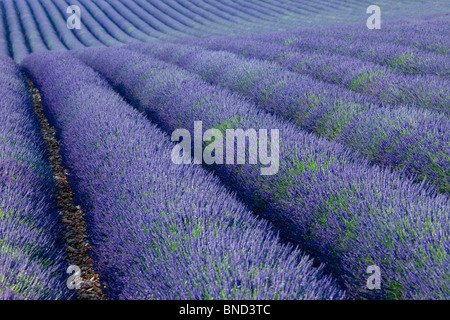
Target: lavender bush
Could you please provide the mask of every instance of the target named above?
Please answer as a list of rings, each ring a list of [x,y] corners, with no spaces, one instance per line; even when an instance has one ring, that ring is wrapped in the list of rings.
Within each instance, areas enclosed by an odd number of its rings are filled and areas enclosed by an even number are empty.
[[[0,299],[71,299],[75,294],[67,289],[66,257],[54,199],[55,187],[23,70],[42,91],[46,117],[55,125],[76,201],[84,206],[95,271],[99,272],[110,299],[450,299],[449,222],[450,202],[450,59],[450,1],[436,0],[425,5],[407,0],[383,0],[381,29],[370,30],[365,22],[367,4],[338,0],[126,0],[0,0],[0,265]],[[205,154],[185,157],[183,165],[173,164],[173,144],[167,135],[184,128],[192,135],[200,120],[203,131],[209,128],[224,134],[224,144],[191,141],[194,148],[203,146]],[[229,154],[228,129],[244,129],[247,164],[228,164],[243,157],[239,151]],[[67,24],[71,4],[81,8],[81,28],[71,29]],[[381,269],[381,289],[372,290],[367,281],[374,266]],[[212,163],[204,157],[221,158],[221,146],[227,161]],[[278,128],[280,137],[264,138],[263,130],[271,132]],[[258,163],[254,163],[249,149],[256,149]],[[232,143],[242,147],[242,136]]]
[[[140,31],[144,33],[147,37],[149,36],[155,39],[160,40],[162,39],[167,40],[176,39],[167,28],[162,27],[168,31],[169,31],[169,34],[164,34],[166,33],[159,31],[164,24],[155,19],[150,15],[144,14],[143,10],[134,11],[129,8],[136,6],[135,2],[128,2],[123,3],[119,1],[115,0],[111,0],[107,2],[110,8],[115,9],[122,17],[128,21]],[[145,18],[153,18],[151,22],[147,22]]]
[[[72,32],[80,35],[80,38],[84,38],[83,42],[88,45],[96,46],[100,43],[106,46],[119,46],[125,44],[112,36],[107,30],[103,29],[102,25],[95,19],[90,15],[88,10],[78,1],[53,0],[54,4],[58,7],[61,12],[66,12],[67,7],[71,5],[75,5],[79,6],[82,13],[82,28]]]
[[[283,33],[281,37],[290,36],[285,40],[304,36],[304,28],[307,36],[332,39],[341,37],[345,41],[350,33],[361,48],[369,41],[382,43],[384,47],[391,46],[412,52],[437,53],[444,58],[448,51],[448,25],[445,10],[450,8],[445,2],[427,4],[426,10],[418,4],[412,5],[406,1],[395,1],[395,5],[383,13],[383,29],[379,32],[367,33],[366,26],[360,24],[364,7],[350,3],[336,0],[331,1],[305,1],[301,3],[289,1],[261,0],[250,1],[236,0],[134,0],[130,1],[110,0],[99,1],[95,0],[23,0],[17,1],[5,0],[1,10],[6,29],[10,26],[13,33],[7,31],[0,39],[6,42],[8,49],[7,54],[20,61],[29,53],[50,50],[78,49],[83,47],[112,46],[140,42],[150,42],[154,40],[171,40],[179,38],[201,38],[213,36],[251,35],[252,39],[259,39],[259,34],[276,31],[303,29]],[[82,29],[70,30],[66,27],[68,5],[78,5],[82,13]],[[403,61],[412,58],[408,55],[397,57],[393,56],[389,58],[395,68],[409,72],[416,72],[412,63],[406,62],[407,66],[403,66]],[[437,69],[439,65],[428,59],[421,65],[418,72]],[[400,18],[408,18],[403,22],[390,22]],[[430,16],[416,18],[419,15],[434,14]],[[350,23],[359,23],[356,25],[341,27]],[[430,32],[443,34],[439,38]],[[313,30],[317,27],[321,27],[321,31]],[[269,40],[265,36],[263,41]]]
[[[185,27],[188,26],[194,29],[202,29],[202,32],[198,31],[191,35],[203,37],[200,33],[205,31],[207,35],[216,35],[223,34],[227,32],[231,32],[231,28],[225,26],[225,21],[220,22],[209,16],[205,16],[201,14],[200,9],[188,1],[184,3],[181,1],[169,0],[164,3],[158,3],[160,11],[159,16],[162,22],[164,18],[170,18],[171,23],[166,21],[165,24],[178,29],[183,32],[188,32]]]
[[[342,39],[362,41],[376,43],[387,43],[402,46],[407,46],[425,51],[446,55],[449,51],[450,38],[448,35],[450,31],[449,13],[443,13],[443,15],[420,18],[403,20],[391,22],[384,24],[382,28],[378,30],[369,30],[362,24],[347,26],[344,28],[323,28],[320,32],[321,35],[337,36]]]

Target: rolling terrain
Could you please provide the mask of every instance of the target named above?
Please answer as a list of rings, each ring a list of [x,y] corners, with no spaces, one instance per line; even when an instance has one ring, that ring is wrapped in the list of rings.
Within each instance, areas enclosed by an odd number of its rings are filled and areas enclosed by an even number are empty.
[[[446,1],[377,1],[382,11],[382,29],[369,30],[366,25],[368,4],[359,1],[185,0],[77,0],[0,0],[0,200],[0,299],[155,299],[170,300],[237,299],[241,300],[428,299],[450,299],[450,4]],[[258,157],[239,153],[239,140],[232,140],[232,154],[228,154],[228,131],[248,133],[241,147],[255,146]],[[67,267],[80,265],[83,287],[74,289],[67,284]],[[67,6],[76,4],[80,9],[81,29],[67,27]],[[374,289],[368,285],[369,268],[379,267],[382,285]],[[173,159],[180,154],[174,136],[183,132],[183,158],[178,163]],[[195,137],[201,124],[203,142],[185,141],[184,135]],[[185,153],[187,146],[195,151],[193,156]]]

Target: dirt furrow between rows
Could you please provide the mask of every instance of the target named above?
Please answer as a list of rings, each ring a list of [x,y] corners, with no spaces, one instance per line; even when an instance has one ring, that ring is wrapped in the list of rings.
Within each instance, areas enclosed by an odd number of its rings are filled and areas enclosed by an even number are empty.
[[[67,178],[69,174],[68,170],[62,166],[59,142],[55,135],[56,131],[50,124],[44,113],[40,94],[38,89],[34,87],[32,81],[26,77],[32,95],[34,111],[39,118],[40,126],[40,131],[44,139],[47,151],[47,155],[51,166],[53,176],[57,185],[57,193],[56,197],[59,213],[63,227],[63,236],[65,240],[67,253],[70,265],[77,266],[81,272],[79,279],[81,284],[77,290],[77,299],[82,300],[102,300],[106,299],[105,295],[103,291],[104,285],[100,283],[99,275],[94,271],[92,258],[87,254],[91,248],[87,236],[87,230],[86,226],[85,215],[80,206],[76,205],[74,201],[73,192]]]

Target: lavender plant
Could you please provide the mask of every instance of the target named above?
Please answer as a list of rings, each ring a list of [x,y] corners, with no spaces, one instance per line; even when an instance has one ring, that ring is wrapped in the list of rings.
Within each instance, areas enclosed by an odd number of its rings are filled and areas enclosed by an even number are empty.
[[[54,3],[58,8],[62,12],[66,12],[67,8],[71,5],[77,5],[82,13],[82,28],[75,31],[73,31],[80,35],[80,38],[84,38],[83,42],[88,46],[99,46],[99,42],[105,46],[119,46],[124,44],[117,39],[114,38],[108,31],[104,29],[99,22],[91,16],[88,10],[78,1],[53,0]]]
[[[125,18],[129,21],[140,30],[146,34],[159,40],[163,39],[167,40],[176,39],[172,35],[172,31],[163,24],[154,18],[150,15],[144,14],[142,9],[134,11],[129,8],[136,8],[137,5],[133,2],[123,3],[116,0],[112,0],[107,3]],[[165,31],[167,30],[167,33],[161,32],[161,29]],[[151,20],[148,23],[147,20]]]
[[[385,23],[381,29],[375,31],[367,29],[364,25],[350,25],[343,28],[322,28],[319,33],[322,35],[336,37],[353,41],[360,41],[376,43],[385,43],[415,48],[428,52],[436,53],[446,55],[449,50],[450,39],[448,35],[450,31],[449,16],[448,12],[443,14],[417,18],[415,19],[407,19]]]

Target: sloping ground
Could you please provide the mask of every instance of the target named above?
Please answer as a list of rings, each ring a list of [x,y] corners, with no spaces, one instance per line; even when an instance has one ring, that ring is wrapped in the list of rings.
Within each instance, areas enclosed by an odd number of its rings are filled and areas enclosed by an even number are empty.
[[[364,3],[355,0],[339,1],[321,1],[237,0],[81,0],[74,1],[57,0],[0,0],[0,54],[9,55],[19,62],[30,53],[49,50],[79,49],[84,47],[115,46],[137,42],[151,42],[155,40],[171,40],[179,38],[206,37],[255,33],[314,27],[345,23],[364,23],[368,17],[366,10],[368,5],[375,4],[381,7],[383,21],[414,17],[418,15],[436,14],[450,11],[450,2],[444,0],[426,1],[397,1],[387,0]],[[66,22],[70,14],[66,12],[69,5],[78,5],[81,10],[81,29],[67,29]]]
[[[67,186],[72,187],[70,209],[85,212],[87,241],[95,270],[109,299],[336,299],[448,299],[450,295],[450,205],[449,80],[449,5],[440,0],[423,5],[417,1],[375,3],[383,9],[383,28],[374,32],[365,28],[366,6],[353,1],[145,1],[0,0],[0,60],[5,59],[0,71],[0,116],[4,117],[0,133],[0,196],[9,201],[0,205],[0,234],[8,234],[0,261],[0,294],[7,298],[70,298],[64,284],[63,252],[45,244],[65,238],[67,251],[81,251],[59,226],[52,202],[62,198],[52,185],[48,160],[55,159],[67,168]],[[225,165],[221,162],[196,167],[190,161],[178,166],[170,158],[173,147],[168,135],[183,127],[195,134],[195,121],[201,121],[204,129],[278,129],[280,144],[276,176],[262,176],[260,164]],[[54,125],[61,154],[45,157],[24,78],[20,71],[27,75],[33,87],[40,92],[38,116]],[[70,31],[66,25],[68,3],[82,7],[82,29]],[[380,266],[382,280],[379,291],[367,287],[367,266]],[[55,264],[53,273],[41,272],[48,256]],[[24,238],[24,225],[33,231]],[[21,66],[1,54],[12,56]],[[16,265],[25,272],[16,274]]]

